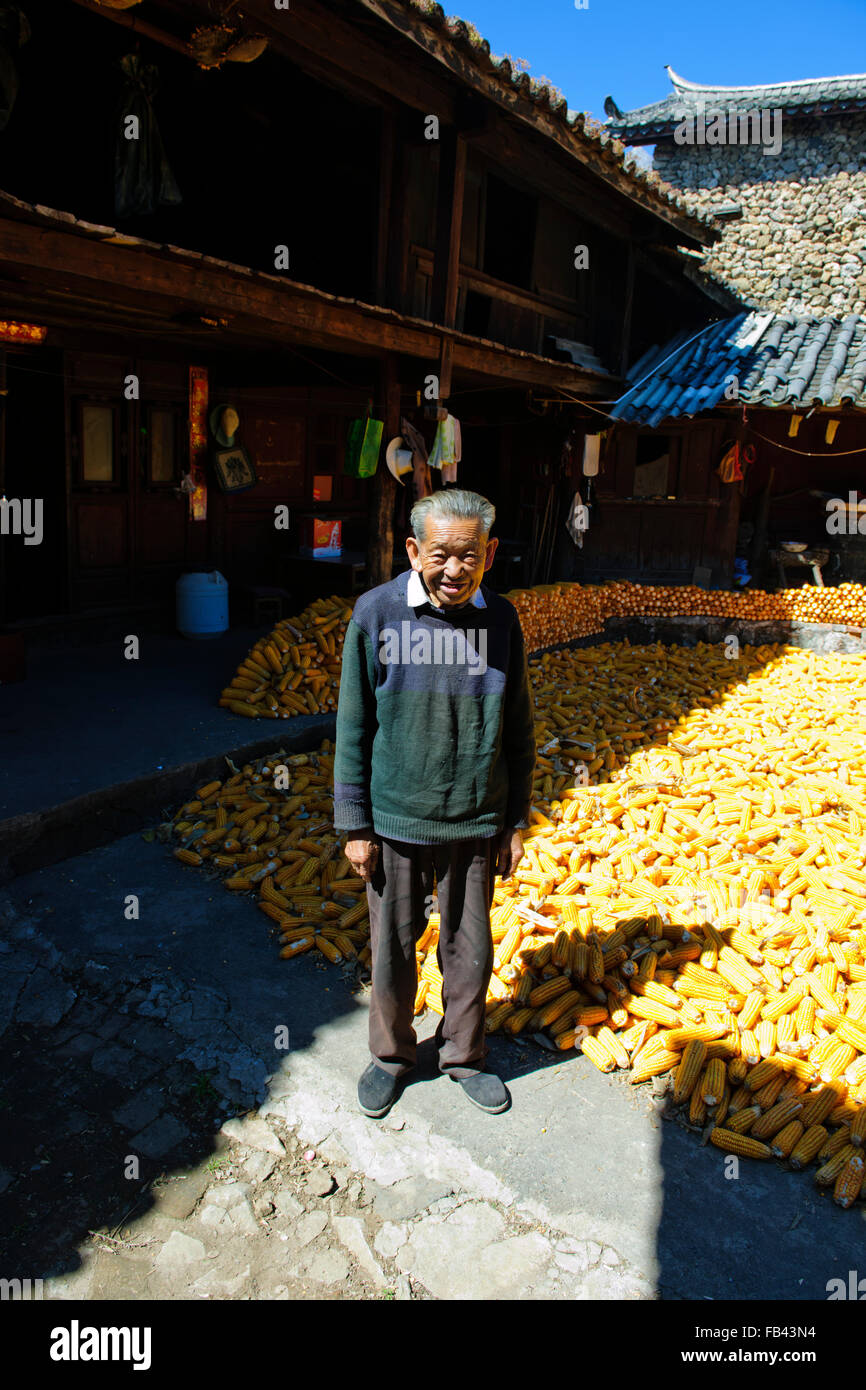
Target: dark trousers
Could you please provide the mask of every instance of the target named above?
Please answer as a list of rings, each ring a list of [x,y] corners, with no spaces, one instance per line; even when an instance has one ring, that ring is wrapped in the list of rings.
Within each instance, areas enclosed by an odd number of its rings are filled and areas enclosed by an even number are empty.
[[[486,995],[492,971],[493,953],[490,920],[499,836],[435,845],[414,845],[379,837],[380,851],[376,869],[367,887],[371,932],[372,975],[369,1038],[372,1059],[383,1069],[398,1077],[416,1064],[416,1035],[413,1025],[414,1003],[417,987],[416,943],[426,929],[435,873],[440,921],[437,961],[443,978],[443,1015],[435,1032],[440,1071],[462,1079],[483,1070],[487,1051],[484,1025]]]

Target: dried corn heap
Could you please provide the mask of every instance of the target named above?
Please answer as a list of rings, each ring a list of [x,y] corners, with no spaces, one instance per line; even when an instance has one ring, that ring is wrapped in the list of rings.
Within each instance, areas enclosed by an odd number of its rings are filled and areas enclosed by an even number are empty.
[[[182,807],[171,825],[179,843],[174,856],[186,864],[216,869],[228,890],[256,893],[258,907],[276,923],[284,959],[315,948],[333,963],[359,956],[365,964],[368,924],[365,888],[346,858],[332,823],[333,754],[330,742],[325,740],[318,751],[283,757],[278,753],[237,770],[224,782],[214,781],[198,789],[194,798]]]
[[[220,698],[219,704],[240,715],[253,718],[288,718],[298,714],[326,713],[336,709],[339,686],[342,645],[353,604],[352,600],[333,597],[315,600],[299,617],[279,622],[269,635],[255,643]]]
[[[690,586],[659,587],[617,582],[598,587],[566,583],[509,592],[507,596],[518,610],[527,647],[530,652],[603,632],[607,617],[635,615],[654,616],[718,616],[736,620],[779,620],[866,625],[866,587],[850,584],[821,589],[810,586],[769,594],[759,591],[708,591]],[[278,625],[269,636],[256,643],[221,696],[219,704],[248,717],[287,718],[299,714],[325,713],[336,708],[343,638],[354,600],[335,598],[317,600],[298,617]]]
[[[810,585],[771,594],[760,590],[728,591],[709,591],[693,586],[656,586],[619,582],[597,587],[565,583],[509,592],[506,596],[518,610],[528,649],[537,650],[603,631],[608,617],[645,616],[714,616],[743,621],[777,620],[866,626],[866,586],[851,584],[820,588]]]
[[[848,1205],[860,1189],[866,1092],[866,753],[862,738],[866,658],[812,655],[795,649],[749,649],[732,662],[718,649],[607,647],[547,656],[533,663],[540,759],[533,824],[514,883],[497,882],[493,915],[495,966],[488,1002],[488,1031],[547,1031],[564,1051],[578,1045],[600,1069],[629,1068],[634,1082],[675,1070],[674,1095],[698,1126],[713,1122],[712,1142],[745,1157],[788,1157],[796,1167],[820,1157],[819,1183],[834,1183],[837,1200]],[[434,956],[436,918],[425,941],[417,1006],[441,1010],[441,980]],[[598,785],[583,786],[588,771]]]
[[[629,1068],[633,1082],[672,1072],[675,1097],[698,1127],[712,1126],[712,1143],[742,1156],[787,1158],[796,1168],[819,1163],[816,1176],[845,1205],[861,1189],[866,1080],[866,752],[862,736],[866,691],[866,659],[773,647],[744,649],[736,660],[726,660],[723,645],[686,649],[608,644],[577,652],[548,654],[531,662],[539,755],[532,826],[515,880],[496,885],[493,916],[495,967],[488,999],[488,1030],[516,1033],[544,1030],[564,1052],[578,1045],[601,1069]],[[258,892],[259,905],[278,925],[285,957],[316,947],[330,959],[362,948],[367,930],[364,888],[339,852],[330,820],[331,749],[324,743],[321,753],[287,759],[292,783],[277,793],[263,769],[246,768],[222,785],[203,788],[177,825],[186,860],[193,845],[227,876],[228,888]],[[418,947],[420,976],[416,1010],[442,1008],[434,914]]]

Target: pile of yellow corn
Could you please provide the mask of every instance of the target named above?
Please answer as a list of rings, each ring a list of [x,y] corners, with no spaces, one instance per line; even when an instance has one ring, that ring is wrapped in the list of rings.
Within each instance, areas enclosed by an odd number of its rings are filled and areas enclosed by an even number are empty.
[[[172,829],[179,842],[173,854],[183,864],[216,869],[230,891],[256,893],[258,906],[277,926],[284,959],[317,948],[330,962],[360,958],[363,965],[369,962],[367,901],[363,881],[355,875],[333,827],[333,755],[331,742],[325,740],[317,751],[284,757],[280,752],[236,770],[223,782],[215,780],[199,788],[172,820]]]
[[[866,626],[866,586],[851,584],[820,588],[810,585],[770,594],[760,590],[731,591],[702,589],[694,586],[657,586],[618,581],[600,587],[563,583],[512,591],[506,595],[519,612],[527,649],[536,650],[603,631],[606,618],[630,616],[713,616],[742,621],[780,620]]]
[[[722,1149],[741,1156],[789,1158],[796,1168],[819,1158],[818,1183],[832,1183],[840,1205],[854,1201],[862,1185],[866,1106],[866,753],[862,735],[866,690],[866,657],[820,656],[789,648],[746,648],[737,660],[726,660],[720,648],[605,647],[547,655],[532,663],[540,756],[526,855],[512,882],[497,881],[492,918],[496,958],[487,1005],[489,1031],[547,1032],[563,1051],[579,1046],[600,1069],[628,1068],[633,1082],[674,1071],[674,1098]],[[421,974],[416,1007],[441,1011],[441,982],[435,952],[438,918],[434,915],[419,945]]]
[[[770,594],[759,591],[709,591],[691,586],[653,586],[614,581],[601,587],[564,583],[512,591],[507,596],[519,612],[527,650],[534,651],[603,632],[606,618],[633,615],[658,616],[714,616],[737,620],[790,620],[866,626],[866,586],[848,584],[822,589],[810,586]],[[298,714],[323,714],[336,709],[343,638],[355,600],[333,597],[314,601],[300,616],[278,624],[271,634],[255,643],[218,702],[233,712],[247,717],[288,718]]]
[[[866,656],[820,655],[785,647],[743,648],[733,660],[712,644],[690,649],[607,644],[576,652],[549,653],[531,661],[539,755],[526,855],[511,882],[497,881],[492,917],[496,959],[486,1009],[488,1031],[545,1032],[563,1052],[578,1046],[601,1070],[628,1069],[634,1082],[673,1072],[673,1097],[723,1150],[740,1156],[785,1158],[797,1169],[817,1160],[816,1178],[848,1206],[862,1189],[866,1108],[866,747],[862,735],[866,696]],[[343,856],[331,823],[332,749],[326,741],[319,752],[286,758],[286,785],[274,786],[274,758],[201,790],[174,821],[184,862],[209,862],[225,874],[227,888],[256,892],[259,906],[279,927],[283,957],[316,948],[329,959],[368,957],[365,889]],[[434,912],[416,949],[420,975],[415,1011],[443,1008],[436,952],[439,918]]]
[[[342,645],[354,600],[333,597],[316,600],[297,617],[279,622],[270,634],[256,642],[221,695],[219,704],[245,717],[288,718],[298,714],[318,714],[336,710],[340,676]]]

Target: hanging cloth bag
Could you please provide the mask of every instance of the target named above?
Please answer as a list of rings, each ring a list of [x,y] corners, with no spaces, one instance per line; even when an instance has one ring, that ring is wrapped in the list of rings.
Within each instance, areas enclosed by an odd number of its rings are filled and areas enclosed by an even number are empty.
[[[378,464],[378,460],[384,425],[382,421],[375,420],[369,416],[350,422],[347,440],[344,463],[344,473],[355,478],[367,478],[375,474]]]

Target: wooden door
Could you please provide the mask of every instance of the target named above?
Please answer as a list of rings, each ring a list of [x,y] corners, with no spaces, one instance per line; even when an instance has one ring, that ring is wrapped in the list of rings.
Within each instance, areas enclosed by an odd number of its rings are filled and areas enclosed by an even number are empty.
[[[188,557],[190,525],[206,528],[206,523],[189,523],[187,500],[177,494],[181,471],[187,467],[185,366],[95,355],[70,356],[67,373],[67,460],[69,604],[72,611],[157,603],[170,605],[175,581]]]

